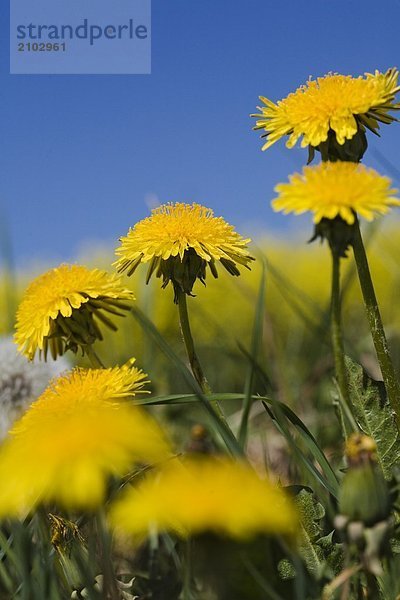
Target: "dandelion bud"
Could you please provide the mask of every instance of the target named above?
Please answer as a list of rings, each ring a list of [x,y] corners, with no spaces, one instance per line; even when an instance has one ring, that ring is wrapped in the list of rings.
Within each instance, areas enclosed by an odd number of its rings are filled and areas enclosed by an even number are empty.
[[[346,516],[352,521],[358,521],[367,526],[371,526],[387,518],[390,512],[390,505],[388,488],[380,468],[376,460],[376,444],[371,437],[360,434],[353,434],[349,439],[346,445],[346,454],[349,464],[349,468],[343,479],[339,498],[339,508],[342,515]]]

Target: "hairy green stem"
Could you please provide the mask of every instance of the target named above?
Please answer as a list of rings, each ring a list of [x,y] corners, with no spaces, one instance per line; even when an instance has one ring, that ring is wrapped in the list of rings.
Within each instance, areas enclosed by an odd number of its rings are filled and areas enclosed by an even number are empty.
[[[370,272],[368,261],[359,226],[358,219],[354,225],[353,249],[360,284],[365,305],[368,322],[386,390],[389,403],[394,412],[397,425],[400,430],[400,386],[393,365],[382,321],[376,296]]]
[[[199,385],[203,393],[207,394],[211,392],[211,390],[200,363],[195,350],[194,343],[191,331],[188,312],[186,296],[184,292],[178,291],[178,304],[180,324],[182,334],[192,373]]]
[[[194,343],[191,331],[187,305],[186,293],[179,291],[178,294],[178,304],[180,324],[182,334],[192,373],[204,394],[210,394],[212,391],[202,368],[194,347]],[[226,424],[226,420],[218,401],[213,401],[212,404],[219,418]]]

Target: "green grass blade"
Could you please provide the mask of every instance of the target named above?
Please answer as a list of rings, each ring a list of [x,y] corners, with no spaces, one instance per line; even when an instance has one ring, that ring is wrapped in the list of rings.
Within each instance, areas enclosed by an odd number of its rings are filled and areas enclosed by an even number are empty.
[[[265,593],[265,600],[284,600],[282,596],[281,596],[276,592],[274,590],[265,578],[263,574],[255,567],[253,563],[248,556],[243,554],[241,558],[244,566],[248,572],[253,578],[258,585]]]
[[[160,396],[148,399],[144,398],[135,398],[135,404],[154,406],[171,404],[171,405],[192,403],[196,403],[200,401],[197,394],[176,394],[172,395]],[[208,394],[207,397],[210,401],[220,401],[239,400],[244,398],[244,394],[232,393],[215,393],[213,394]],[[259,396],[253,396],[253,399],[259,399]]]
[[[281,402],[273,400],[266,396],[252,395],[253,402],[260,401],[269,405],[277,404],[285,417],[295,429],[302,439],[315,460],[320,466],[325,478],[324,485],[336,498],[338,491],[338,480],[335,473],[313,435],[302,421],[288,406]],[[141,398],[134,402],[141,405],[168,405],[183,404],[199,402],[198,396],[194,394],[182,394],[163,396],[149,399]],[[208,395],[209,399],[221,402],[226,401],[244,400],[245,395],[237,393],[219,393]],[[273,412],[271,417],[276,420]]]
[[[249,362],[253,364],[254,371],[259,379],[262,383],[265,389],[265,392],[268,393],[274,389],[273,383],[270,378],[265,371],[265,369],[261,367],[259,363],[255,361],[251,354],[241,345],[243,344],[238,343],[238,347],[239,349]]]
[[[251,356],[252,360],[250,361],[245,384],[243,409],[239,432],[239,443],[244,448],[246,444],[248,433],[248,425],[250,412],[253,401],[252,395],[254,386],[255,370],[254,363],[257,363],[263,336],[263,325],[265,305],[266,287],[266,270],[265,263],[263,263],[262,273],[260,283],[254,319],[251,344]]]
[[[313,463],[302,451],[297,445],[290,432],[290,431],[285,422],[284,414],[281,408],[277,406],[277,401],[273,401],[274,409],[273,411],[267,404],[268,403],[263,402],[263,406],[273,421],[279,432],[284,436],[294,455],[300,463],[302,463],[310,473],[314,479],[320,483],[327,491],[335,497],[337,497],[338,491],[338,486],[336,481],[336,486],[332,486],[322,473],[320,473]]]
[[[132,314],[142,327],[145,332],[154,340],[162,351],[172,362],[183,377],[185,381],[192,390],[206,411],[210,419],[210,424],[214,432],[222,438],[229,452],[235,456],[244,456],[243,451],[230,428],[219,418],[211,404],[210,399],[205,395],[189,370],[166,341],[155,326],[146,316],[142,311],[135,307],[132,310]]]

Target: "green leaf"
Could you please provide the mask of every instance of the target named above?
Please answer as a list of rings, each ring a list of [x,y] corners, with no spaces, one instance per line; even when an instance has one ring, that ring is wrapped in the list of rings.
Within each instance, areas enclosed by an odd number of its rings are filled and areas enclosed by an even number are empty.
[[[316,499],[313,492],[310,488],[302,487],[295,497],[295,502],[299,511],[300,517],[299,551],[306,565],[309,572],[317,576],[321,570],[324,557],[322,550],[317,543],[321,533],[322,529],[320,522],[325,516],[325,509]],[[295,486],[290,486],[292,491],[297,488]]]
[[[365,434],[369,435],[375,440],[377,447],[377,458],[386,479],[391,478],[394,466],[400,461],[400,437],[391,407],[388,402],[383,382],[376,381],[369,377],[362,367],[346,356],[346,364],[349,376],[350,393],[354,409],[354,413],[359,425]]]
[[[327,535],[321,537],[317,542],[323,553],[325,560],[325,564],[323,572],[324,576],[330,579],[339,574],[343,568],[344,556],[342,544],[334,542],[334,531],[332,531]]]
[[[322,504],[317,501],[312,490],[303,487],[297,495],[295,501],[298,507],[300,513],[302,524],[309,539],[313,541],[320,537],[320,535],[322,528],[320,522],[325,516],[325,510]]]
[[[233,433],[225,422],[219,418],[212,405],[208,396],[203,393],[199,385],[192,374],[160,333],[153,323],[147,317],[144,313],[137,308],[133,308],[130,312],[141,326],[146,334],[155,341],[161,350],[171,361],[175,366],[178,372],[180,372],[187,384],[188,384],[203,407],[208,414],[210,421],[210,425],[213,429],[214,433],[220,436],[224,442],[227,448],[233,456],[238,456],[243,457],[243,450]]]

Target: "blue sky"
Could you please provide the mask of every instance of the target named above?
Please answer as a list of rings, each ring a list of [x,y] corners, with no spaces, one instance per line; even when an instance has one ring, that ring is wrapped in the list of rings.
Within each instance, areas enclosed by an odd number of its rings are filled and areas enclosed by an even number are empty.
[[[45,260],[72,258],[84,241],[114,243],[137,220],[147,215],[150,202],[182,201],[203,203],[233,222],[244,235],[255,229],[290,231],[294,220],[274,214],[269,207],[274,185],[305,163],[305,151],[288,151],[281,142],[263,154],[257,132],[252,132],[249,114],[254,111],[261,93],[276,101],[311,76],[319,76],[331,71],[353,74],[400,65],[398,34],[400,18],[400,1],[388,0],[381,4],[370,0],[294,0],[288,1],[152,0],[152,75],[36,76],[9,75],[9,15],[5,0],[0,9],[0,208],[3,222],[7,223],[19,265],[36,257]],[[400,132],[396,125],[382,129],[382,140],[371,140],[370,151],[365,162],[386,171],[376,160],[375,147],[396,165]]]

